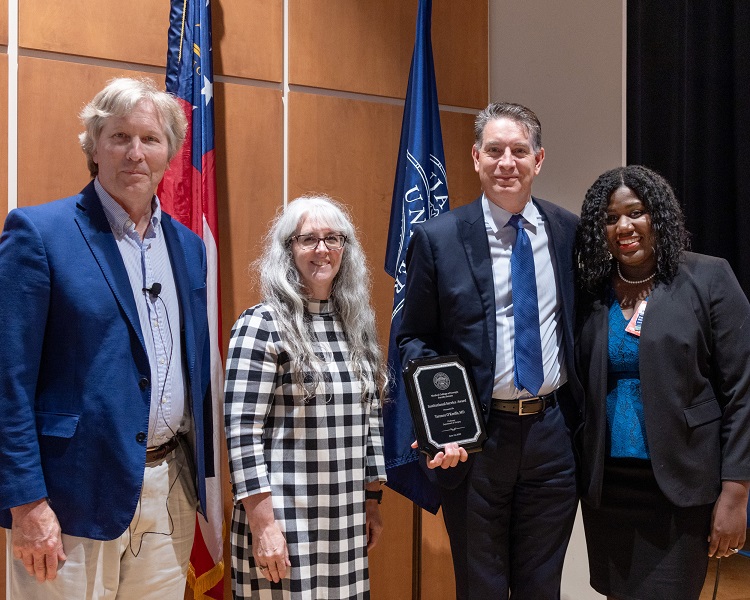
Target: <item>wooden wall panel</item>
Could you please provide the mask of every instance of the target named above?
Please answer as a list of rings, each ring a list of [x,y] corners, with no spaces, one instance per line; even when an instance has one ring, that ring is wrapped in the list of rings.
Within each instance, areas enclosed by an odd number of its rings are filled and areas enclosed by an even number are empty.
[[[48,0],[19,0],[19,46],[26,48],[129,62],[161,66],[165,66],[169,17],[169,1],[135,0],[128,2],[102,2],[98,0],[79,0],[75,2],[52,2]]]
[[[352,8],[351,0],[291,0],[289,8],[290,54],[290,83],[294,84],[400,98],[405,96],[415,33],[417,3],[400,0],[381,0],[377,2],[359,2]],[[487,3],[473,0],[435,0],[433,6],[432,36],[439,100],[442,104],[480,108],[486,105],[488,96],[487,63]]]
[[[422,550],[421,573],[421,598],[427,600],[453,600],[455,596],[455,580],[452,565],[452,557],[449,541],[441,510],[436,516],[422,510]]]
[[[8,45],[8,0],[0,0],[0,45]]]
[[[441,111],[441,124],[448,182],[449,198],[451,209],[468,203],[475,199],[481,192],[478,176],[474,169],[471,153],[471,148],[474,142],[473,126],[475,115],[471,114]]]
[[[354,11],[349,0],[319,0],[315,2],[292,0],[289,7],[290,56],[289,67],[290,83],[295,84],[404,98],[413,44],[417,3],[400,0],[383,0],[376,2],[358,2]]]
[[[213,43],[214,51],[214,70],[215,74],[278,82],[282,81],[283,35],[283,0],[221,0],[212,2]]]
[[[218,83],[215,85],[217,186],[222,303],[223,347],[227,347],[230,330],[240,313],[260,300],[258,290],[252,287],[253,276],[248,265],[262,252],[261,239],[268,229],[269,222],[283,204],[283,181],[282,158],[283,121],[281,95],[277,90],[253,88],[248,86]]]
[[[5,218],[7,214],[8,200],[8,93],[8,54],[0,54],[0,224],[4,223]]]
[[[0,529],[0,598],[5,599],[6,597],[6,554],[7,556],[6,547],[6,530],[1,528]]]
[[[79,145],[77,136],[84,129],[78,118],[79,111],[112,78],[118,76],[140,77],[149,75],[163,89],[163,77],[150,74],[75,63],[62,62],[21,56],[19,60],[18,105],[18,206],[38,204],[79,192],[90,180],[85,157]],[[54,97],[49,93],[54,89]]]
[[[488,19],[488,2],[472,0],[433,0],[433,11],[432,41],[439,103],[443,104],[481,109],[487,105],[489,96],[488,62],[489,58]]]
[[[46,0],[21,0],[19,42],[22,47],[46,51],[162,66],[166,59],[169,4],[166,0],[159,2],[139,0],[134,10],[133,3],[102,3],[95,0],[86,0],[76,3],[57,3]],[[258,0],[251,2],[225,0],[212,3],[214,59],[214,71],[218,74],[280,82],[282,73],[282,27],[283,7],[282,0]],[[128,23],[128,27],[122,27],[123,22]],[[96,19],[89,18],[96,13]]]
[[[325,96],[291,93],[289,103],[289,200],[304,193],[319,192],[328,194],[349,206],[359,232],[372,274],[373,300],[379,316],[378,322],[381,342],[387,345],[390,312],[393,298],[393,283],[383,268],[395,165],[398,148],[402,113],[402,108],[390,104],[358,101]]]

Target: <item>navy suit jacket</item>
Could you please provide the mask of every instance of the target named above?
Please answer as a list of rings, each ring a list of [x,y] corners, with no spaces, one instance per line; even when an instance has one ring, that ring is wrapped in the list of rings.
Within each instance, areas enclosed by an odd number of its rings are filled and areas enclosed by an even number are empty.
[[[639,370],[647,441],[655,477],[663,493],[677,506],[696,506],[713,503],[721,492],[721,480],[750,480],[750,306],[728,263],[722,259],[686,252],[674,280],[668,285],[657,283],[650,295],[644,316],[639,344]],[[605,457],[608,450],[606,408],[608,385],[608,363],[609,299],[602,297],[582,298],[576,345],[577,362],[585,395],[585,424],[580,438],[583,497],[594,505],[600,504]]]
[[[494,381],[496,349],[496,321],[495,294],[489,245],[480,197],[470,204],[450,211],[417,226],[414,230],[407,253],[407,279],[402,321],[398,336],[402,364],[413,358],[452,354],[457,354],[468,368],[473,379],[485,419],[489,418]],[[573,343],[574,307],[573,247],[578,217],[561,207],[540,199],[531,198],[545,219],[551,249],[556,285],[562,304],[564,354],[572,398],[580,398],[580,385],[575,375]],[[471,463],[471,456],[469,461],[449,470],[435,469],[438,482],[447,487],[454,487],[463,479]],[[580,409],[575,401],[563,407],[570,428],[576,428],[580,416]]]
[[[66,534],[101,540],[115,539],[125,531],[134,515],[144,472],[151,393],[151,374],[132,288],[113,234],[92,182],[78,195],[39,206],[13,210],[8,216],[0,241],[0,316],[3,331],[0,353],[0,527],[11,527],[10,508],[47,497]],[[162,226],[172,266],[180,307],[188,401],[193,419],[190,437],[200,506],[205,514],[205,478],[213,468],[209,356],[210,348],[206,308],[206,259],[204,243],[192,232],[163,213]]]

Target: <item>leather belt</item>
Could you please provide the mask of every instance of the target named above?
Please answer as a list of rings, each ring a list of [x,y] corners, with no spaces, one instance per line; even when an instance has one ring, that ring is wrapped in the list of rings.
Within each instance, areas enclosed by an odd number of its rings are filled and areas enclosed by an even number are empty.
[[[556,405],[557,401],[556,397],[557,389],[550,394],[515,400],[492,399],[492,409],[515,414],[521,416],[537,414],[542,412],[548,408]]]
[[[178,447],[179,443],[179,435],[176,435],[162,445],[152,448],[148,448],[146,454],[146,462],[147,464],[161,461],[164,458]]]

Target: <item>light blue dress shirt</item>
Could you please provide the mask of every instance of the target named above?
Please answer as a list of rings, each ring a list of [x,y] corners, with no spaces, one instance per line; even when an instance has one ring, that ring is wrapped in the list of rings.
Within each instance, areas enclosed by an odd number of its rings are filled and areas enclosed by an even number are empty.
[[[152,216],[142,241],[127,212],[104,189],[97,178],[95,182],[95,188],[111,227],[130,280],[151,370],[151,397],[148,436],[148,448],[162,445],[175,435],[189,430],[189,420],[186,416],[185,383],[182,357],[181,324],[181,314],[169,255],[161,224],[161,210],[157,196],[152,201]],[[161,291],[157,297],[142,289],[152,287],[155,282],[161,284]]]
[[[506,226],[513,214],[491,202],[483,194],[482,203],[491,256],[495,295],[496,319],[496,361],[493,397],[501,399],[517,399],[531,396],[527,390],[517,390],[514,384],[514,346],[515,332],[513,314],[510,262],[516,232],[513,227]],[[524,220],[524,227],[530,239],[533,251],[537,284],[544,377],[544,382],[539,391],[540,396],[550,393],[567,382],[562,341],[562,307],[557,288],[549,241],[543,217],[534,203],[530,200],[525,206],[521,214]]]

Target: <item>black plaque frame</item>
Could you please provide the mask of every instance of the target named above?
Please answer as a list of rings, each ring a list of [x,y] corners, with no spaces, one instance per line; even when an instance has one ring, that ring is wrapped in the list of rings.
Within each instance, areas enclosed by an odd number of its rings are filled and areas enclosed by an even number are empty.
[[[484,418],[470,377],[461,359],[455,355],[442,356],[409,360],[404,370],[404,383],[420,451],[432,457],[450,442],[456,442],[468,452],[479,452],[487,436]]]

